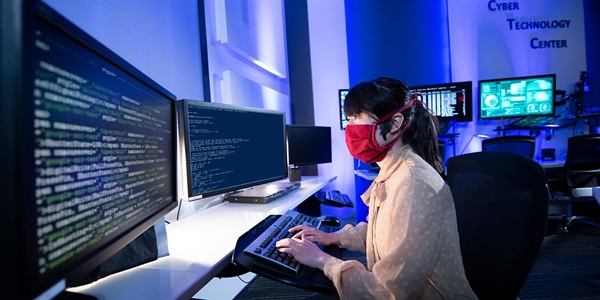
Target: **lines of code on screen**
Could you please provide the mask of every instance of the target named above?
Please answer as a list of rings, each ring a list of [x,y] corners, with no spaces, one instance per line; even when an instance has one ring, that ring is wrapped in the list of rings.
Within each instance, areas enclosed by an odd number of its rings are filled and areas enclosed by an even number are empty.
[[[158,211],[173,200],[172,135],[172,100],[142,84],[134,78],[44,23],[38,21],[34,46],[36,59],[32,63],[33,75],[31,112],[33,116],[33,158],[35,204],[37,217],[37,249],[39,274],[57,271],[65,262],[85,255],[105,239],[122,234],[124,229]]]
[[[283,178],[286,174],[285,131],[284,114],[273,113],[258,109],[257,110],[234,107],[189,104],[188,109],[189,143],[189,165],[192,196],[218,191],[229,191],[236,187],[245,186]]]

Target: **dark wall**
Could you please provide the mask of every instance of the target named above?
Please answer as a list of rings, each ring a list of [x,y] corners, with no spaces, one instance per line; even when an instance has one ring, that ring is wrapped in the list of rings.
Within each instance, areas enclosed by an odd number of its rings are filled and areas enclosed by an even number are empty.
[[[382,76],[393,77],[401,80],[410,86],[433,83],[451,82],[447,5],[447,0],[415,1],[345,0],[345,5],[350,87],[362,81],[373,79]]]
[[[291,115],[292,124],[305,125],[315,125],[314,116],[312,82],[310,50],[309,28],[308,21],[308,10],[306,1],[285,0],[284,4],[285,8],[286,37],[288,61],[288,74],[290,89],[290,95]]]
[[[310,52],[310,45],[307,1],[285,0],[284,4],[286,28],[286,36],[288,63],[288,75],[290,90],[290,106],[292,124],[301,125],[315,125],[314,114],[311,61]],[[318,169],[317,165],[308,165],[301,167],[301,175],[318,175]]]

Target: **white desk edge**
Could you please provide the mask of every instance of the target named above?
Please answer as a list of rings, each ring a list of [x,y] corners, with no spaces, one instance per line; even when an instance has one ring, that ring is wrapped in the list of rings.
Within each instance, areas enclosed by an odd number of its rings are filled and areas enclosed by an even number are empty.
[[[248,204],[224,202],[196,213],[188,217],[166,225],[169,255],[148,263],[111,275],[89,284],[67,289],[71,291],[94,296],[100,299],[189,299],[229,264],[238,238],[269,215],[282,213],[297,206],[312,195],[336,179],[337,177],[327,178],[319,176],[303,176],[301,187],[285,196],[267,204]]]

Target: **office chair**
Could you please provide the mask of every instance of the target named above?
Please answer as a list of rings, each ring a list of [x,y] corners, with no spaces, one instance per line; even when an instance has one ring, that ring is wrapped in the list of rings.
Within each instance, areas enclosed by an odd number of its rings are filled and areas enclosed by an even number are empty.
[[[455,156],[447,159],[447,181],[453,195],[456,211],[461,250],[466,276],[473,290],[479,299],[517,299],[520,290],[524,284],[539,252],[545,235],[548,215],[548,194],[546,186],[546,176],[542,166],[533,160],[518,154],[500,151],[482,151]]]
[[[591,218],[579,216],[573,214],[573,204],[577,202],[584,203],[596,203],[592,193],[592,187],[596,187],[600,186],[600,134],[589,134],[571,137],[568,140],[567,155],[564,167],[564,176],[568,189],[569,195],[563,199],[566,204],[566,212],[563,217],[563,222],[558,229],[558,233],[567,234],[569,230],[569,225],[574,221],[579,221],[600,228],[600,222]]]
[[[533,159],[534,157],[536,145],[535,137],[531,136],[500,136],[482,140],[482,151],[504,151],[516,153]]]

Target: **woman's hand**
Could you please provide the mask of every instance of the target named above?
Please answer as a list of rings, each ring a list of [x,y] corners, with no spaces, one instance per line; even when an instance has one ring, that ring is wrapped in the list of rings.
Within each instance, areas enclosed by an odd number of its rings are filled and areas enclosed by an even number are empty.
[[[283,239],[276,242],[279,251],[290,254],[299,262],[307,266],[323,270],[326,262],[332,256],[324,252],[314,243],[308,240],[302,233],[298,238],[295,234],[295,237]]]
[[[291,238],[299,238],[303,236],[302,240],[306,240],[326,246],[329,245],[339,245],[339,236],[335,233],[330,233],[324,232],[316,228],[310,226],[304,225],[299,225],[289,229],[290,232],[298,232]]]

